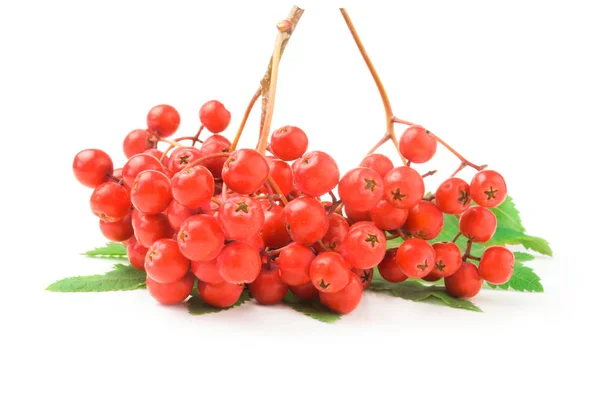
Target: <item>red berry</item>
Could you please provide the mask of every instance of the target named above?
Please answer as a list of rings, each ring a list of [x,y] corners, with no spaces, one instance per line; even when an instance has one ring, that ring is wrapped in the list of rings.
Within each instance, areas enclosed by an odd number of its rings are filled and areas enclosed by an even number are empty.
[[[350,266],[340,254],[333,252],[324,252],[316,256],[312,261],[310,265],[310,279],[314,286],[321,292],[337,292],[344,288],[348,283],[350,276]]]
[[[339,291],[335,292],[319,292],[320,302],[332,311],[342,314],[347,314],[353,311],[359,304],[362,297],[363,289],[361,280],[355,273],[349,272],[349,280],[345,287]]]
[[[148,149],[143,152],[142,153],[153,156],[154,157],[159,160],[164,167],[165,168],[164,173],[172,177],[172,173],[168,170],[168,166],[170,162],[170,157],[168,156],[163,156],[164,154],[165,153],[155,148],[151,148],[153,149]]]
[[[199,115],[201,123],[211,132],[216,134],[225,130],[228,126],[231,119],[231,115],[221,102],[215,100],[211,100],[202,105],[200,109]]]
[[[196,211],[188,208],[182,205],[178,202],[176,200],[172,200],[167,208],[166,212],[170,226],[175,230],[179,230],[181,226],[188,218],[197,213]]]
[[[122,185],[112,182],[104,182],[95,189],[90,198],[90,205],[92,212],[102,220],[109,222],[116,222],[128,215],[131,208],[129,193]]]
[[[392,161],[386,156],[381,154],[370,154],[363,159],[361,163],[361,167],[366,167],[375,170],[379,174],[381,178],[384,178],[387,173],[394,168]]]
[[[498,172],[490,170],[483,170],[476,174],[471,182],[471,194],[474,201],[481,206],[489,208],[495,207],[501,204],[506,199],[507,193],[507,187],[504,179]]]
[[[323,207],[319,201],[311,197],[300,197],[289,202],[284,209],[284,219],[290,235],[295,242],[306,245],[312,244],[323,238],[327,232],[329,223],[327,215]]]
[[[403,166],[392,169],[384,178],[384,194],[387,201],[395,207],[405,209],[411,208],[420,202],[424,194],[424,183],[422,178],[417,171],[407,166]]]
[[[403,273],[409,277],[416,278],[421,278],[430,273],[435,263],[435,252],[432,246],[424,240],[416,238],[412,238],[402,243],[398,248],[396,255],[396,261],[402,270]]]
[[[463,262],[460,268],[452,275],[444,279],[445,288],[450,295],[461,298],[466,298],[475,297],[481,289],[483,282],[475,265],[469,262]]]
[[[435,282],[441,279],[441,277],[434,275],[431,273],[422,278],[422,280],[430,282]]]
[[[159,239],[150,246],[146,255],[145,262],[145,269],[149,277],[155,281],[161,283],[170,283],[182,279],[188,273],[190,266],[190,261],[182,255],[176,241],[172,239]]]
[[[226,239],[231,240],[243,240],[248,239],[258,234],[262,229],[264,222],[264,213],[261,205],[250,197],[239,196],[232,197],[225,201],[220,207],[218,212],[217,219],[225,235]]]
[[[169,283],[160,283],[154,280],[147,275],[146,280],[146,287],[152,297],[160,303],[164,305],[169,305],[181,303],[191,294],[194,282],[194,275],[188,272],[182,279]]]
[[[99,226],[102,233],[108,240],[115,242],[122,242],[127,240],[131,238],[134,233],[132,225],[131,214],[129,214],[124,217],[118,221],[114,222],[107,222],[101,219],[99,221]]]
[[[172,152],[170,158],[169,162],[168,167],[172,174],[175,174],[180,171],[186,168],[189,164],[202,157],[202,155],[199,149],[192,147],[179,147]]]
[[[200,150],[201,156],[205,157],[213,154],[230,152],[231,142],[225,137],[218,135],[214,135],[207,138],[204,142]],[[208,169],[215,178],[221,178],[223,166],[227,158],[225,157],[220,157],[203,161],[202,165]]]
[[[287,161],[298,159],[305,153],[308,146],[308,139],[304,131],[297,127],[293,126],[284,126],[272,132],[270,145],[271,149],[276,156],[281,159]]]
[[[164,214],[149,215],[140,213],[135,209],[132,215],[132,223],[136,239],[145,247],[151,246],[155,241],[159,239],[172,237],[174,232],[169,223],[166,215]]]
[[[450,178],[442,183],[437,190],[435,196],[435,202],[440,211],[447,214],[461,214],[469,208],[471,203],[470,188],[468,184],[463,180],[459,178]]]
[[[177,239],[180,249],[184,256],[193,261],[208,261],[217,257],[223,248],[225,237],[217,221],[213,216],[207,215],[194,215],[187,219],[180,228]]]
[[[147,255],[148,248],[140,244],[134,236],[127,243],[127,253],[128,259],[131,265],[136,268],[143,271],[145,270],[144,266],[146,253]]]
[[[297,297],[302,300],[307,301],[311,301],[315,300],[319,298],[319,291],[315,288],[311,282],[305,285],[295,286],[289,286],[289,290]]]
[[[493,212],[486,208],[480,207],[471,207],[460,217],[459,224],[460,232],[470,240],[477,243],[481,243],[486,242],[492,238],[495,232],[497,224],[496,218]]]
[[[257,234],[249,238],[243,240],[243,242],[247,243],[253,247],[259,250],[259,252],[263,251],[265,249],[265,245],[263,240],[260,234]]]
[[[412,236],[427,240],[433,239],[439,235],[444,225],[444,217],[441,211],[437,207],[436,205],[428,201],[422,201],[409,210],[407,218],[403,228]]]
[[[371,283],[373,276],[374,272],[372,268],[370,269],[363,269],[353,268],[351,271],[354,273],[359,277],[362,284],[363,290],[367,288]]]
[[[342,253],[344,258],[352,268],[366,269],[373,268],[383,260],[386,250],[386,238],[383,232],[372,223],[357,224],[351,227],[343,242]]]
[[[225,308],[234,305],[240,297],[243,291],[243,285],[224,282],[219,284],[210,284],[198,281],[198,292],[201,299],[211,306],[218,308]]]
[[[382,277],[386,280],[390,282],[402,282],[409,278],[402,270],[396,261],[396,256],[397,248],[386,250],[386,254],[382,262],[378,265],[378,269]]]
[[[341,200],[348,206],[359,211],[367,211],[376,206],[383,197],[383,180],[376,171],[368,168],[361,167],[350,170],[343,176],[339,183],[338,189]]]
[[[430,160],[435,154],[437,147],[437,141],[434,135],[423,127],[418,125],[414,125],[407,128],[403,133],[399,141],[399,148],[402,155],[408,160],[413,163],[424,163]]]
[[[293,286],[297,286],[304,285],[311,282],[310,275],[310,266],[312,261],[315,257],[315,255],[311,249],[305,246],[296,243],[292,243],[282,250],[278,258],[279,267],[279,271],[282,281],[288,285]]]
[[[338,183],[340,176],[338,167],[334,159],[329,155],[323,152],[318,151],[314,151],[305,154],[302,158],[293,163],[292,168],[296,185],[304,193],[311,196],[318,197],[334,189]]]
[[[72,166],[74,174],[77,180],[83,185],[90,188],[94,188],[107,181],[108,181],[113,171],[113,162],[109,155],[98,149],[88,149],[79,152],[75,155]]]
[[[274,267],[269,269],[263,268],[255,281],[250,284],[250,291],[252,295],[257,302],[264,305],[272,305],[281,302],[287,293],[288,287],[281,279],[277,267]]]
[[[344,206],[344,210],[351,224],[358,222],[365,221],[371,221],[371,218],[370,211],[359,211],[352,208],[348,206]]]
[[[257,249],[249,244],[244,242],[233,242],[226,246],[217,257],[217,267],[220,274],[226,282],[233,283],[251,283],[256,279],[261,269],[261,257]]]
[[[322,242],[326,248],[333,251],[340,252],[342,248],[342,244],[349,230],[349,225],[344,217],[336,213],[330,213],[328,216],[329,224],[327,232],[323,238],[322,237]]]
[[[139,211],[148,214],[158,214],[164,211],[172,200],[171,185],[170,179],[163,173],[155,170],[148,170],[140,173],[136,178],[131,189],[131,202]]]
[[[154,170],[162,172],[164,169],[160,161],[152,155],[146,154],[141,154],[131,157],[125,164],[122,171],[122,177],[124,185],[130,190],[133,185],[133,183],[138,174],[143,171]]]
[[[507,248],[499,246],[493,246],[487,248],[484,252],[479,263],[479,275],[485,280],[494,284],[502,284],[507,282],[511,279],[514,269],[515,258],[513,253]]]
[[[223,278],[220,274],[217,267],[217,258],[207,261],[191,261],[191,270],[194,275],[201,281],[207,283],[213,284],[217,284],[225,282]]]
[[[270,170],[270,174],[273,179],[284,195],[287,196],[291,191],[293,187],[293,175],[291,167],[285,162],[281,160],[271,158],[267,158]]]
[[[387,200],[383,199],[374,207],[369,212],[370,218],[379,229],[386,230],[394,230],[401,227],[405,224],[409,210],[397,208],[391,205]]]
[[[449,242],[439,242],[432,245],[435,252],[435,264],[429,275],[439,278],[449,276],[456,272],[460,267],[462,263],[462,257],[460,249],[455,243]]]
[[[214,179],[209,170],[202,166],[198,165],[191,168],[186,168],[174,175],[171,181],[172,189],[172,194],[175,200],[184,206],[193,209],[201,207],[205,204],[210,201],[215,191]]]
[[[265,246],[271,248],[280,248],[291,242],[291,238],[288,234],[284,220],[283,207],[279,205],[275,205],[269,210],[264,210],[265,218],[263,228],[261,233]]]
[[[157,105],[150,110],[147,116],[147,123],[149,131],[158,135],[159,136],[164,138],[170,136],[175,133],[180,123],[180,116],[176,109],[169,105]]]
[[[224,164],[222,172],[222,177],[225,184],[234,191],[241,194],[251,194],[259,190],[264,184],[269,176],[270,171],[269,166],[265,157],[255,150],[249,149],[242,149],[232,152]]]
[[[140,129],[136,129],[127,134],[123,142],[123,151],[126,157],[129,158],[133,156],[144,152],[149,149],[155,148],[157,143],[157,139],[146,130]]]

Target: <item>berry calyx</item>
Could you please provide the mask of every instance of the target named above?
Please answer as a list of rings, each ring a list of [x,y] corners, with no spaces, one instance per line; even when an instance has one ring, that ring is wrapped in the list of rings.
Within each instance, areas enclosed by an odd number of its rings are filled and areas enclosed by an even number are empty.
[[[351,271],[359,277],[362,284],[363,290],[367,288],[371,284],[373,277],[374,273],[373,268],[369,269],[361,269],[353,268]]]
[[[190,266],[190,261],[182,255],[176,241],[172,239],[159,239],[151,245],[148,249],[145,260],[145,269],[149,277],[155,281],[161,283],[171,283],[181,279],[188,273]]]
[[[435,202],[440,211],[447,214],[461,214],[469,208],[471,204],[470,186],[462,179],[453,177],[443,182],[438,188],[435,194]]]
[[[202,124],[212,133],[217,134],[225,130],[229,125],[231,118],[231,114],[222,103],[216,100],[211,100],[202,105],[199,112],[199,117]]]
[[[507,193],[507,189],[505,181],[501,174],[492,170],[484,170],[476,173],[471,182],[471,194],[474,201],[480,206],[490,208],[498,206],[506,199]]]
[[[449,242],[439,242],[432,245],[435,252],[435,263],[429,275],[436,278],[440,278],[449,276],[455,273],[460,267],[462,263],[462,257],[460,249],[455,243]]]
[[[149,131],[163,138],[173,135],[179,126],[180,122],[180,116],[176,109],[172,106],[163,104],[155,106],[150,110],[147,116],[147,125]]]
[[[101,184],[109,180],[113,172],[113,162],[109,155],[98,149],[87,149],[81,151],[75,155],[72,166],[73,172],[77,180],[83,185],[90,188],[95,188]]]
[[[463,262],[460,268],[452,275],[444,279],[445,288],[450,295],[460,298],[470,298],[476,296],[482,288],[483,281],[479,274],[477,267],[473,264],[469,262]]]
[[[377,266],[383,259],[385,255],[387,242],[384,233],[372,223],[366,222],[362,224],[356,224],[351,227],[343,242],[342,249],[342,254],[344,258],[352,268],[367,269]]]
[[[293,126],[284,126],[274,131],[271,136],[270,147],[275,156],[285,161],[290,161],[298,159],[306,152],[308,145],[308,139],[304,131],[297,127]]]
[[[170,156],[168,166],[170,172],[174,174],[186,168],[187,166],[203,156],[200,150],[196,148],[192,147],[181,147],[174,149]]]
[[[416,170],[406,166],[394,168],[384,176],[384,192],[385,198],[392,206],[403,209],[409,209],[416,205],[423,197],[425,189],[423,179]]]
[[[423,127],[418,125],[414,125],[407,128],[400,137],[399,144],[400,153],[409,161],[413,163],[424,163],[430,160],[435,154],[437,147],[437,141],[434,135]]]
[[[514,269],[515,258],[513,253],[507,248],[500,246],[493,246],[487,248],[484,252],[479,263],[479,275],[485,280],[493,284],[502,284],[508,282],[512,276]]]
[[[483,243],[489,241],[493,236],[496,230],[497,222],[495,215],[489,209],[481,207],[471,207],[460,217],[459,224],[460,232],[470,240],[477,243]]]
[[[429,243],[422,239],[414,238],[407,240],[400,245],[396,253],[396,261],[404,274],[412,278],[422,278],[431,272],[435,263],[435,252],[433,248]]]

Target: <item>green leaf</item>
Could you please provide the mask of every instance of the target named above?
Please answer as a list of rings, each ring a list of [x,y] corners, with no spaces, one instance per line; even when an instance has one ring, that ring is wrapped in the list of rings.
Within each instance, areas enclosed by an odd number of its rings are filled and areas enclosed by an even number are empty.
[[[426,301],[434,302],[454,308],[464,309],[479,312],[483,311],[470,301],[453,297],[449,295],[443,287],[437,286],[426,286],[417,281],[411,280],[399,283],[391,283],[375,276],[368,289],[388,294],[397,297],[417,302]]]
[[[302,301],[292,293],[288,291],[282,303],[287,306],[316,320],[326,323],[332,323],[341,319],[340,315],[332,312],[317,301]]]
[[[497,225],[500,227],[512,229],[521,232],[525,233],[525,228],[522,223],[519,212],[516,208],[512,198],[508,195],[502,204],[494,208],[490,209],[496,216],[497,221]]]
[[[507,283],[500,285],[495,285],[488,283],[489,286],[493,288],[497,287],[504,290],[510,289],[521,292],[543,292],[544,290],[540,281],[541,279],[532,269],[519,263],[515,263],[514,272],[511,278]]]
[[[532,255],[528,253],[522,252],[513,252],[515,259],[516,262],[522,262],[531,261],[535,259],[535,256]]]
[[[145,287],[146,276],[145,272],[139,270],[129,265],[116,264],[113,270],[105,274],[99,275],[84,276],[72,277],[60,280],[47,287],[47,290],[57,292],[99,292],[114,291],[133,290]]]
[[[549,245],[549,242],[539,237],[531,236],[508,228],[498,227],[493,237],[490,241],[486,242],[485,246],[500,245],[521,245],[527,249],[529,249],[545,255],[552,256],[552,250]]]
[[[96,248],[83,253],[81,254],[90,257],[99,257],[122,258],[127,258],[127,250],[125,246],[121,243],[109,242],[103,247]]]
[[[202,315],[206,314],[219,312],[227,310],[232,308],[237,307],[243,304],[251,299],[250,295],[248,291],[244,291],[241,295],[237,302],[231,306],[226,308],[217,308],[205,303],[202,299],[197,296],[193,295],[187,302],[188,312],[192,315]]]

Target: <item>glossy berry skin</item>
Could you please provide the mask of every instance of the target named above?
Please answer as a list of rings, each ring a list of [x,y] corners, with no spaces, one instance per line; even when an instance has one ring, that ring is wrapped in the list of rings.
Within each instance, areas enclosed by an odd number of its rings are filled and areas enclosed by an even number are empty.
[[[245,242],[233,242],[226,246],[217,257],[217,268],[220,274],[226,282],[233,283],[250,283],[254,281],[260,273],[261,267],[261,258],[257,249],[251,245]]]
[[[337,292],[344,288],[348,283],[350,276],[350,266],[340,254],[333,252],[324,252],[316,256],[312,261],[310,265],[310,279],[315,288],[321,292]]]
[[[134,233],[132,225],[131,214],[129,214],[124,217],[118,221],[114,222],[107,222],[101,219],[99,221],[99,226],[102,233],[108,240],[115,242],[122,242],[127,240],[131,238]]]
[[[433,239],[439,235],[444,225],[444,218],[442,212],[438,209],[436,205],[428,201],[422,201],[409,210],[407,218],[403,228],[412,236],[427,240]]]
[[[469,208],[471,203],[470,189],[469,185],[462,179],[453,177],[443,182],[438,188],[435,194],[435,203],[441,212],[448,214],[461,214]]]
[[[304,131],[297,127],[293,126],[284,126],[274,131],[271,136],[270,146],[273,153],[279,158],[285,161],[290,161],[298,159],[306,152],[308,145],[308,139]]]
[[[481,207],[471,207],[460,217],[459,224],[460,232],[470,240],[477,243],[483,243],[489,241],[493,236],[496,230],[497,222],[495,215],[489,209]]]
[[[378,265],[378,269],[382,277],[386,280],[390,282],[402,282],[409,278],[402,270],[396,261],[396,256],[397,248],[386,250],[386,254],[382,262]]]
[[[349,281],[344,288],[337,292],[320,292],[319,297],[322,304],[332,311],[342,314],[347,314],[353,311],[359,304],[362,298],[363,289],[361,280],[355,273],[349,272]]]
[[[222,203],[218,212],[217,219],[221,228],[225,235],[226,239],[231,240],[245,240],[251,238],[259,233],[263,226],[265,216],[261,205],[256,201],[249,197],[239,196],[237,197],[232,197]]]
[[[186,168],[189,164],[202,157],[200,150],[194,147],[179,147],[174,150],[171,154],[169,162],[168,167],[171,173],[174,174]]]
[[[287,226],[290,235],[294,241],[300,244],[307,245],[313,244],[325,236],[328,230],[329,222],[327,215],[323,207],[319,201],[311,197],[300,197],[289,202],[285,207],[283,212],[284,216],[284,220]]]
[[[217,284],[225,282],[225,281],[218,271],[216,258],[208,261],[191,261],[191,270],[194,275],[201,281],[207,283],[213,284]]]
[[[449,242],[439,242],[432,245],[435,252],[435,264],[429,275],[437,278],[448,277],[457,271],[460,267],[462,263],[462,255],[460,249],[455,243]]]
[[[175,200],[172,200],[166,210],[166,214],[170,225],[174,230],[179,230],[181,226],[187,219],[193,215],[199,213],[196,211],[188,208],[182,205]]]
[[[232,143],[225,137],[218,135],[214,135],[207,138],[200,149],[201,156],[204,157],[212,154],[229,152]],[[216,158],[207,160],[202,163],[211,173],[216,178],[221,178],[223,167],[227,158],[225,157]]]
[[[182,254],[189,259],[193,261],[208,261],[217,257],[223,248],[225,237],[217,221],[213,216],[207,215],[194,215],[186,220],[181,227],[177,236],[177,241]]]
[[[374,272],[372,268],[370,269],[361,269],[353,268],[351,271],[359,277],[363,288],[363,290],[367,288],[371,284]]]
[[[222,103],[216,100],[211,100],[202,105],[199,112],[199,117],[202,124],[211,132],[216,134],[225,130],[229,125],[231,118],[231,114]]]
[[[491,170],[484,170],[476,173],[471,182],[471,187],[470,191],[473,199],[479,206],[490,208],[498,206],[506,199],[507,193],[507,187],[504,179],[498,172]]]
[[[344,258],[352,268],[365,269],[369,269],[375,267],[383,260],[386,250],[386,239],[384,233],[372,223],[367,223],[362,224],[351,227],[343,242],[342,249],[342,254]]]
[[[293,286],[297,286],[304,285],[311,282],[310,273],[310,269],[311,263],[315,256],[314,252],[308,247],[296,243],[292,243],[282,250],[278,258],[280,276],[282,281],[288,285]]]
[[[163,156],[164,154],[165,153],[155,148],[150,148],[141,153],[146,154],[152,156],[159,160],[164,167],[166,169],[162,171],[167,175],[171,176],[173,174],[168,170],[168,166],[170,161],[170,157],[168,156]]]
[[[72,166],[74,175],[79,182],[83,185],[90,188],[95,188],[104,182],[108,181],[113,172],[113,162],[109,155],[98,149],[87,149],[81,151],[75,155]]]
[[[127,256],[129,261],[132,266],[140,270],[144,271],[145,256],[146,256],[148,249],[139,243],[135,237],[132,237],[127,243]]]
[[[368,168],[360,167],[348,171],[341,179],[339,183],[338,190],[341,199],[345,204],[358,211],[368,211],[378,204],[383,197],[383,179],[376,171]]]
[[[180,116],[176,109],[172,106],[163,104],[155,106],[150,110],[147,116],[147,125],[149,131],[163,138],[173,135],[179,126],[180,122]]]
[[[271,248],[280,248],[286,245],[292,241],[287,231],[283,213],[283,207],[279,205],[275,205],[269,210],[264,210],[265,219],[261,235],[263,239],[265,246]]]
[[[145,262],[145,269],[149,277],[155,281],[161,283],[171,283],[181,279],[188,273],[190,266],[190,261],[182,255],[176,241],[172,239],[159,239],[150,246],[146,255]]]
[[[452,275],[444,279],[445,288],[450,295],[460,298],[470,298],[476,296],[482,288],[483,281],[475,265],[469,262],[463,262],[460,268]]]
[[[194,282],[194,275],[188,272],[183,278],[171,283],[160,283],[154,280],[147,275],[146,280],[146,287],[151,296],[160,303],[164,305],[171,305],[180,303],[186,300],[191,293]]]
[[[515,258],[513,253],[507,248],[499,246],[493,246],[487,248],[484,252],[479,263],[479,275],[488,282],[495,284],[502,284],[508,282],[512,276],[514,269]]]
[[[329,155],[323,152],[317,151],[313,151],[305,154],[298,160],[293,163],[292,168],[296,185],[304,193],[311,196],[318,197],[334,189],[338,183],[340,176],[338,167],[334,159]]]
[[[332,213],[328,215],[329,224],[327,232],[321,240],[325,247],[330,250],[340,253],[342,249],[342,244],[350,228],[348,223],[346,219],[342,216],[336,213]]]
[[[291,167],[285,162],[277,159],[267,158],[267,161],[269,165],[270,171],[271,176],[282,192],[286,196],[290,193],[294,185],[293,180],[293,175]]]
[[[422,278],[422,280],[430,282],[435,282],[443,278],[440,277],[435,275],[434,275],[431,273]]]
[[[130,193],[132,204],[141,212],[148,214],[158,214],[164,211],[172,200],[171,185],[170,179],[163,173],[155,170],[149,170],[140,173],[135,179]]]
[[[223,166],[222,175],[223,180],[228,187],[234,191],[241,194],[251,194],[259,190],[264,184],[269,176],[270,171],[269,166],[265,157],[255,150],[249,149],[240,149],[231,153]]]
[[[214,179],[209,170],[201,165],[198,165],[191,168],[187,168],[174,175],[171,181],[172,191],[173,198],[183,206],[194,209],[201,207],[210,201],[215,191]]]
[[[243,285],[224,282],[219,284],[210,284],[198,281],[198,292],[201,299],[208,304],[217,308],[226,308],[235,304],[240,297],[243,291]]]
[[[288,287],[281,279],[277,267],[271,268],[263,268],[257,278],[250,285],[250,291],[255,300],[260,304],[267,305],[273,305],[281,302],[287,293]]]
[[[352,224],[357,222],[366,221],[371,221],[371,218],[370,211],[359,211],[352,208],[348,206],[344,206],[344,210],[348,219],[351,225]]]
[[[381,154],[370,154],[363,159],[361,163],[361,167],[366,167],[372,169],[378,173],[382,179],[387,173],[394,168],[392,161],[386,156]]]
[[[148,247],[158,239],[173,237],[174,231],[171,227],[165,214],[149,215],[140,213],[135,209],[132,215],[132,223],[134,230],[134,234],[139,243],[145,247]]]
[[[400,137],[399,144],[399,148],[402,155],[408,160],[413,163],[424,163],[430,160],[435,154],[437,147],[437,141],[434,135],[423,127],[418,125],[414,125],[407,128]]]
[[[435,260],[435,252],[432,246],[424,240],[416,238],[412,238],[402,243],[398,248],[396,255],[396,261],[406,276],[413,278],[422,278],[431,272],[434,266]]]
[[[385,198],[392,206],[403,209],[410,209],[422,200],[425,189],[423,179],[416,170],[406,166],[394,168],[384,176],[384,192]]]
[[[316,289],[311,282],[305,285],[295,286],[289,286],[289,290],[297,297],[301,300],[306,301],[313,301],[319,299],[319,290]]]
[[[93,213],[102,220],[109,222],[116,222],[128,215],[131,208],[131,203],[128,191],[122,185],[112,182],[105,182],[96,187],[90,198],[90,207]]]
[[[387,200],[383,199],[374,207],[369,212],[370,218],[377,227],[383,230],[394,230],[403,226],[408,216],[408,209],[400,209],[391,205]]]
[[[134,181],[138,174],[144,171],[150,170],[154,170],[162,172],[164,169],[161,163],[158,159],[151,155],[143,153],[143,154],[136,155],[130,158],[125,164],[122,171],[122,179],[126,188],[131,189]]]
[[[144,152],[149,149],[152,149],[156,147],[157,141],[155,137],[150,134],[147,130],[140,129],[136,129],[127,134],[123,142],[123,151],[126,157],[129,158],[133,156]]]

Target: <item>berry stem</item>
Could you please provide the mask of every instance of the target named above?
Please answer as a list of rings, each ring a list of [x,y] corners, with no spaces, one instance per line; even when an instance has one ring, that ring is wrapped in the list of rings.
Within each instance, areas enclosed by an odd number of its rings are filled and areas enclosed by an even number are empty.
[[[333,191],[329,191],[329,194],[332,200],[332,204],[334,204],[338,202],[337,197],[336,197],[334,192]]]
[[[258,88],[256,92],[255,92],[246,109],[239,127],[237,131],[230,149],[230,152],[233,152],[236,148],[240,139],[250,113],[254,106],[261,93],[261,88]]]
[[[434,196],[433,194],[425,198],[423,198],[424,201],[428,201],[431,202],[435,200],[435,194]]]
[[[436,172],[437,174],[437,170],[432,170],[420,176],[423,178],[427,178],[426,177],[434,175]]]
[[[366,50],[345,8],[340,8],[340,11],[353,38],[371,74],[379,92],[384,107],[386,120],[386,132],[383,138],[375,149],[376,149],[389,139],[391,139],[404,165],[406,165],[406,160],[399,151],[399,144],[394,131],[394,117],[390,101],[386,91],[376,70],[366,51]]]
[[[392,121],[394,122],[392,123],[397,123],[406,125],[413,126],[416,124],[402,119],[396,118],[398,117],[393,117]]]
[[[430,132],[435,138],[438,142],[446,148],[460,160],[461,164],[457,170],[453,175],[453,176],[457,174],[462,169],[467,166],[471,167],[478,171],[485,169],[488,165],[483,165],[479,166],[469,161],[457,151],[442,139],[436,135]]]
[[[469,254],[469,255],[466,256],[467,259],[471,259],[473,260],[480,261],[481,259],[481,257],[479,257],[473,256]]]
[[[400,229],[397,229],[394,234],[389,234],[391,235],[386,236],[386,240],[393,240],[399,238],[400,238],[406,241],[406,240],[410,238],[410,236]]]
[[[473,241],[469,240],[467,242],[465,251],[463,257],[463,261],[467,260],[466,259],[470,258],[470,254],[472,247],[472,242]]]
[[[460,232],[458,233],[457,234],[454,238],[453,237],[452,243],[456,243],[456,242],[460,237],[463,234]]]
[[[172,146],[176,146],[180,147],[185,146],[178,142],[164,138],[157,137],[158,139],[158,141],[167,143]]]
[[[271,187],[279,196],[284,205],[284,207],[288,203],[287,199],[276,182],[270,174],[267,180],[269,182],[268,183]]]
[[[203,130],[204,129],[204,125],[201,125],[198,131],[194,137],[192,139],[192,146],[195,146],[196,142],[200,141],[199,140],[199,137]]]
[[[365,156],[365,157],[373,153],[382,145],[387,142],[390,138],[390,136],[386,135],[380,139],[371,149]]]

